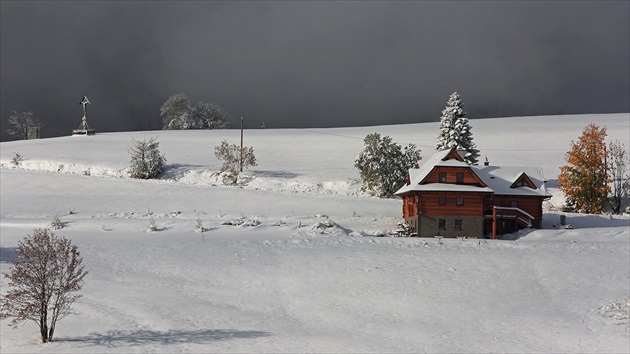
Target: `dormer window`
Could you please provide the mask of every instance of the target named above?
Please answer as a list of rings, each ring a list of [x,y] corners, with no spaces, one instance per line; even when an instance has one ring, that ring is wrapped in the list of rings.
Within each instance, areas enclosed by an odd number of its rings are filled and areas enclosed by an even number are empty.
[[[536,187],[529,177],[524,173],[523,172],[509,188],[527,187],[534,189],[538,189]]]

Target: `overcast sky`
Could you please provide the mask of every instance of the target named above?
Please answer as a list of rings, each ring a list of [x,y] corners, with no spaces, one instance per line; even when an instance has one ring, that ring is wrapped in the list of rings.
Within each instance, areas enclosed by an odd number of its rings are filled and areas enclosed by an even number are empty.
[[[169,96],[183,92],[193,101],[216,102],[236,118],[243,116],[249,127],[320,127],[395,124],[438,120],[450,93],[459,91],[470,118],[525,115],[630,112],[630,1],[407,1],[297,2],[109,1],[1,1],[0,80],[2,140],[8,140],[6,120],[12,111],[31,111],[44,122],[43,137],[66,135],[81,124],[82,111],[78,101],[85,95],[90,99],[88,122],[98,132],[161,129],[160,107]]]

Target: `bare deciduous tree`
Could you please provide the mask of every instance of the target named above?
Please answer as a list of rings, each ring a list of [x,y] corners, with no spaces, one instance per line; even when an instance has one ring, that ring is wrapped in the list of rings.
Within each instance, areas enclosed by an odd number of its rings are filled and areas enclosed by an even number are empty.
[[[612,186],[609,199],[611,208],[613,213],[618,214],[621,212],[622,203],[624,198],[630,196],[630,174],[628,164],[628,154],[627,156],[625,145],[616,140],[609,144],[609,174],[612,181]]]
[[[8,124],[12,126],[12,128],[7,129],[7,133],[14,136],[24,139],[28,139],[29,130],[32,128],[42,127],[43,125],[38,119],[34,117],[32,111],[18,113],[14,110],[13,113],[8,119]]]
[[[201,129],[223,129],[228,126],[230,119],[229,115],[226,110],[219,106],[218,104],[214,103],[199,102],[191,111],[191,117],[196,128]]]
[[[12,273],[3,273],[4,277],[8,279],[10,288],[2,298],[0,309],[0,319],[13,318],[9,325],[16,328],[19,323],[30,320],[38,324],[40,331],[40,338],[42,343],[52,341],[57,321],[73,313],[71,305],[82,296],[76,293],[81,289],[84,278],[88,273],[84,268],[80,254],[76,246],[72,244],[70,240],[57,236],[46,229],[35,229],[32,236],[28,236],[18,243],[17,258],[13,263]]]
[[[162,106],[160,110],[163,121],[163,129],[189,129],[189,118],[192,107],[188,98],[185,94],[181,93],[180,94],[176,94],[168,98],[167,100]]]
[[[201,101],[193,105],[185,94],[181,93],[169,97],[163,105],[160,110],[163,122],[163,129],[167,130],[200,129],[222,129],[227,127],[230,121],[230,117],[227,111],[215,103],[209,103]]]

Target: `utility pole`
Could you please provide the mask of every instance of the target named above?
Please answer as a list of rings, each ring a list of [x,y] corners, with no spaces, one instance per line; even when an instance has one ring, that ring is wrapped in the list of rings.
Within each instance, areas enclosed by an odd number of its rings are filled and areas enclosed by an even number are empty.
[[[241,117],[241,135],[240,154],[240,171],[242,174],[243,170],[243,117]]]

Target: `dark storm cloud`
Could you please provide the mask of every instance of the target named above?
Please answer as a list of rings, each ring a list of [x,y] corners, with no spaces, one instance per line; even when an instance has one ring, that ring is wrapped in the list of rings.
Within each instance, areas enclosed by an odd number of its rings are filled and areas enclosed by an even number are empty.
[[[44,136],[65,135],[80,124],[81,108],[77,103],[84,94],[91,99],[89,122],[99,131],[160,129],[159,107],[173,93],[185,92],[193,101],[217,102],[236,117],[245,116],[250,126],[285,127],[312,127],[389,124],[437,120],[450,92],[460,91],[471,117],[573,113],[629,112],[630,6],[626,1],[495,2],[160,2],[25,2],[1,1],[1,106],[2,136],[5,140],[6,118],[14,111],[31,110],[46,122]]]

